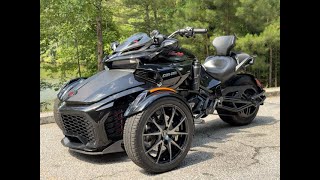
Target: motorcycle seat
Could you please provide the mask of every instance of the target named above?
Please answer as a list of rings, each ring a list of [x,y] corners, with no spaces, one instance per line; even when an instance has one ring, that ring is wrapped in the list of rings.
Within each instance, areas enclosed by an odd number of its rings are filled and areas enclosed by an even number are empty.
[[[232,52],[233,56],[231,57],[234,57],[238,64],[239,64],[244,60],[249,57],[250,57],[250,55],[245,53],[239,52]]]
[[[214,78],[218,80],[223,82],[230,78],[235,72],[235,68],[237,64],[235,60],[232,57],[228,56],[210,56],[206,58],[204,64],[202,65],[206,71],[207,72]]]

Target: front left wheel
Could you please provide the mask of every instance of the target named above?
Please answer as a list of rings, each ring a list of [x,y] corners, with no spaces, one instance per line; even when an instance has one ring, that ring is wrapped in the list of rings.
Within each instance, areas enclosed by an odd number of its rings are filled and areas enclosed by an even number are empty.
[[[190,148],[194,132],[194,128],[193,119],[190,111],[186,105],[181,101],[175,98],[163,98],[156,101],[144,111],[133,116],[127,119],[125,124],[123,138],[125,150],[131,160],[136,164],[147,171],[157,173],[165,172],[173,169],[178,166],[187,154]]]

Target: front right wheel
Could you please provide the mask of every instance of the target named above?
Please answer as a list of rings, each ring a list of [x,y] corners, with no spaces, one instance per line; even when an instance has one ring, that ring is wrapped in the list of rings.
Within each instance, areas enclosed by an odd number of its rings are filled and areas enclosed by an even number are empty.
[[[123,138],[125,150],[131,160],[136,164],[147,171],[157,173],[165,172],[173,169],[178,166],[187,154],[190,148],[194,132],[193,118],[189,109],[183,102],[175,98],[163,98],[156,101],[144,111],[133,116],[127,119],[125,124]]]

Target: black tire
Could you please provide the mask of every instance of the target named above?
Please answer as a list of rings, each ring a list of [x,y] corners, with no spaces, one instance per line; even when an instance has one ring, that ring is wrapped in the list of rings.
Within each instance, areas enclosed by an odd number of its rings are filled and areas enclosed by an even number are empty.
[[[160,173],[168,171],[173,169],[178,166],[187,154],[190,148],[193,137],[194,131],[193,117],[187,106],[181,101],[175,98],[168,97],[170,98],[162,98],[152,103],[146,110],[131,117],[127,119],[124,128],[124,133],[123,137],[124,145],[126,152],[129,158],[137,165],[149,172],[156,173]],[[170,108],[171,105],[176,108],[172,116],[176,116],[176,120],[172,120],[171,126],[169,122],[168,129],[163,131],[168,132],[167,138],[162,137],[163,133],[160,135],[154,135],[150,137],[158,136],[158,140],[155,140],[154,143],[149,145],[149,150],[146,149],[146,143],[145,139],[146,135],[147,123],[151,123],[149,125],[156,121],[161,120],[161,115],[155,120],[150,121],[159,112],[161,107]],[[181,128],[185,128],[185,135],[169,135],[169,131],[172,125],[172,129]],[[177,137],[184,139],[182,144],[178,150],[178,146],[175,145],[177,142],[173,139],[177,139]],[[151,156],[148,151],[152,152],[154,148],[158,149],[155,157]],[[166,159],[169,154],[171,150],[170,155],[169,162],[160,162],[159,160],[168,161],[164,159]],[[163,142],[159,149],[159,144],[161,137]],[[177,150],[177,153],[173,159],[174,152],[173,149]],[[158,129],[160,124],[155,123]],[[179,118],[180,118],[179,114],[184,118],[177,120]],[[165,140],[168,144],[165,146]],[[163,150],[164,146],[166,148],[167,149]],[[166,125],[163,125],[165,129]],[[181,111],[183,113],[178,113]],[[173,145],[176,147],[174,149]],[[170,146],[170,150],[169,149],[168,146]],[[164,155],[168,155],[164,157]]]
[[[219,116],[223,121],[230,124],[230,125],[237,126],[247,125],[251,123],[257,115],[259,108],[260,105],[256,106],[258,107],[251,107],[250,111],[253,111],[248,116],[244,116],[243,117],[242,112],[237,112],[239,113],[232,112],[222,109],[217,109]],[[251,78],[247,76],[242,76],[233,83],[234,86],[249,85],[253,85],[255,89],[256,92],[258,92],[258,88],[255,83],[256,82],[253,82]]]
[[[53,111],[54,119],[59,128],[62,130],[63,128],[61,120],[60,113],[58,112],[58,108],[61,104],[61,102],[57,97],[54,101],[54,106]]]

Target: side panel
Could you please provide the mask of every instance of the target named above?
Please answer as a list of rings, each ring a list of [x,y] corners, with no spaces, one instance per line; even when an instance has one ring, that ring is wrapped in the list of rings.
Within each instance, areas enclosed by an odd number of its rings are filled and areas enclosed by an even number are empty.
[[[195,60],[195,56],[187,50],[183,48],[178,47],[176,48],[166,48],[162,50],[159,54],[150,61],[150,63],[160,64],[171,63],[183,63],[181,62],[187,63],[191,65],[194,60]],[[148,63],[147,61],[146,63]]]
[[[211,75],[207,73],[203,67],[201,66],[200,80],[200,84],[201,86],[211,90],[213,90],[216,86],[221,84],[221,81],[214,79]]]
[[[189,75],[191,73],[192,63],[194,59],[194,56],[185,50],[181,48],[166,48],[163,50],[156,56],[151,60],[147,61],[143,61],[144,64],[140,65],[139,68],[144,69],[151,69],[158,72],[162,80],[163,80],[161,86],[175,88],[181,84]]]

